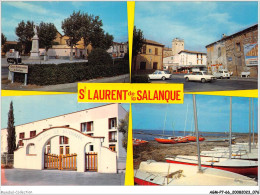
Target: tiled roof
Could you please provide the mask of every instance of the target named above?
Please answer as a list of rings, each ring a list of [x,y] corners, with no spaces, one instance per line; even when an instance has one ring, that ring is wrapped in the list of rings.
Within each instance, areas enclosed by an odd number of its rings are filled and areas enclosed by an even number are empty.
[[[179,54],[183,52],[194,54],[205,54],[206,56],[206,53],[195,51],[183,50],[178,53]]]
[[[150,40],[146,39],[145,38],[144,43],[145,43],[153,45],[163,46],[164,48],[164,45],[155,41]]]

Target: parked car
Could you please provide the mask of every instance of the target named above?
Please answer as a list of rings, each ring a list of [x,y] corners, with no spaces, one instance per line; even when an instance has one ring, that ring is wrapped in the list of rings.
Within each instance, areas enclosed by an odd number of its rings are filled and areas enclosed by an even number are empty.
[[[214,76],[217,78],[223,79],[224,78],[230,79],[230,73],[227,71],[229,70],[223,69],[219,70],[217,72],[213,73],[213,77]]]
[[[186,82],[191,81],[202,81],[200,82],[204,83],[208,81],[210,82],[216,79],[216,77],[213,77],[215,76],[209,74],[205,71],[200,71],[198,72],[193,72],[193,73],[188,75],[184,75],[185,80]]]
[[[148,78],[149,80],[152,79],[160,79],[164,80],[166,79],[170,79],[172,75],[166,71],[164,71],[156,70],[154,73],[150,74],[148,74]]]

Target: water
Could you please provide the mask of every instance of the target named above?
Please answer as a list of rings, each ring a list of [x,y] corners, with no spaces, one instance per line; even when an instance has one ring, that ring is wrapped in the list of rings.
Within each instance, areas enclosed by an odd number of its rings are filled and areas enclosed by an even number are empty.
[[[163,130],[149,130],[133,129],[133,138],[141,139],[149,141],[152,140],[154,140],[155,137],[166,137],[164,138],[171,136],[184,136],[192,134],[190,133],[192,132],[186,131],[184,135],[184,131],[171,131],[165,130],[164,133],[165,136],[161,136],[163,135]],[[222,132],[213,132],[215,133],[209,132],[200,132],[199,135],[202,136],[223,137],[228,137],[229,135],[229,134]],[[145,133],[143,134],[138,134],[140,133]]]

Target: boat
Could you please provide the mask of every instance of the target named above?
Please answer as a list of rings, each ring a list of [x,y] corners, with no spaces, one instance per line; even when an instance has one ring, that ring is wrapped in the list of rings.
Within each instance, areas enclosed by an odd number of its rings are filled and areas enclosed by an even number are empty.
[[[167,144],[174,144],[178,142],[172,137],[168,137],[170,138],[155,138],[155,139],[158,143]]]
[[[188,140],[190,142],[196,142],[196,136],[188,135],[186,136],[185,136]],[[200,136],[199,137],[199,141],[203,141],[206,139],[204,137]]]
[[[236,173],[244,175],[258,175],[258,161],[243,160],[237,159],[220,158],[212,157],[202,157],[201,155],[201,166],[204,167],[209,167],[219,169]],[[196,156],[188,156],[178,155],[174,157],[170,157],[166,158],[166,162],[170,163],[179,164],[189,165],[198,166],[198,157]]]
[[[177,142],[178,143],[187,143],[188,142],[188,138],[184,137],[180,136],[182,137],[175,137],[175,139]]]
[[[206,167],[202,167],[201,172],[198,172],[198,168],[196,166],[192,166],[180,164],[176,164],[164,162],[149,161],[145,161],[140,163],[139,169],[134,171],[134,180],[135,184],[140,185],[151,185],[178,186],[223,186],[257,186],[257,182],[251,178],[238,174],[218,169],[215,169]]]
[[[148,144],[148,141],[134,138],[133,141],[133,146],[137,146],[144,145]]]

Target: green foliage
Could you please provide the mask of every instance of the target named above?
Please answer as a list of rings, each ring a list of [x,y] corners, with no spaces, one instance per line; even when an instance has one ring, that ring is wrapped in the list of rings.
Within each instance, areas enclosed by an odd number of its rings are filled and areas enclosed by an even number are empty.
[[[38,32],[39,39],[39,43],[41,48],[45,48],[47,54],[48,49],[51,48],[54,42],[52,41],[56,38],[57,30],[54,24],[52,23],[47,23],[41,22],[39,26],[39,34]]]
[[[129,113],[127,113],[125,117],[125,118],[120,120],[120,123],[118,127],[119,132],[123,133],[123,137],[122,141],[123,147],[127,150],[128,133],[129,117]]]
[[[20,43],[16,44],[5,44],[3,47],[3,52],[11,51],[9,50],[11,49],[15,49],[17,51],[22,52],[22,44]]]
[[[70,83],[86,80],[103,77],[110,77],[119,75],[129,73],[128,63],[124,61],[120,62],[119,61],[113,65],[109,65],[89,66],[87,62],[75,63],[66,63],[57,65],[53,64],[36,64],[28,65],[28,84],[45,85],[53,85],[57,84]],[[19,82],[24,83],[24,74],[19,73],[15,73],[14,80],[15,78],[15,82]]]
[[[143,33],[140,29],[136,29],[136,26],[134,26],[133,37],[133,45],[132,54],[133,56],[137,56],[137,55],[141,50],[143,46],[144,38]]]
[[[146,75],[132,75],[131,79],[131,83],[149,83],[148,76]]]
[[[8,154],[13,154],[15,149],[16,149],[16,135],[14,123],[14,118],[13,107],[13,103],[11,100],[10,107],[8,114],[7,132],[7,140]]]
[[[94,66],[107,65],[108,66],[113,64],[112,58],[105,50],[100,48],[97,48],[92,50],[88,57],[89,64],[90,66]]]
[[[1,34],[1,46],[3,46],[7,40],[6,36],[2,33]]]
[[[19,42],[21,42],[23,46],[23,50],[25,53],[29,53],[31,49],[32,40],[31,42],[31,40],[34,35],[33,26],[34,25],[33,21],[27,21],[26,23],[22,20],[18,25],[15,30],[16,34],[18,37]]]

